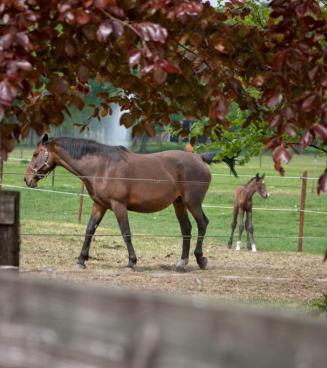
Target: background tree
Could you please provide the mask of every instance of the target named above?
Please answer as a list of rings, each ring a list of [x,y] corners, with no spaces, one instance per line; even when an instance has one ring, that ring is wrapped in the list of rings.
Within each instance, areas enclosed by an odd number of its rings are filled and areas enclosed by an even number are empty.
[[[272,134],[260,138],[268,149],[272,149],[276,169],[283,174],[282,162],[287,163],[296,149],[295,143],[299,140],[303,149],[314,143],[320,148],[327,143],[327,103],[326,99],[327,81],[326,20],[323,4],[313,0],[273,0],[258,19],[258,2],[228,1],[216,10],[207,3],[203,4],[198,1],[176,0],[134,1],[120,0],[3,0],[0,6],[0,110],[2,149],[8,151],[15,136],[25,137],[31,127],[40,133],[63,123],[64,113],[71,105],[83,110],[85,104],[83,94],[89,91],[88,82],[92,79],[109,82],[125,92],[115,97],[104,91],[98,94],[99,102],[92,113],[95,117],[112,102],[117,102],[130,113],[122,115],[121,123],[132,128],[135,136],[146,132],[150,137],[155,134],[154,124],[159,121],[164,125],[171,125],[176,129],[180,129],[179,123],[170,119],[171,114],[182,113],[187,118],[202,120],[207,117],[203,133],[218,140],[232,127],[228,115],[230,103],[234,101],[241,110],[248,110],[244,126],[267,124]],[[327,173],[320,178],[318,191],[327,191]],[[253,94],[253,87],[258,93]]]

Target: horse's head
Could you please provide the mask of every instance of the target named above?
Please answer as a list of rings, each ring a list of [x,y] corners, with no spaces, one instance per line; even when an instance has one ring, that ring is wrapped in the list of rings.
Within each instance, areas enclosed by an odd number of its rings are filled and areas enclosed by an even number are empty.
[[[262,197],[266,199],[267,198],[271,195],[269,194],[271,193],[267,192],[266,185],[264,181],[265,174],[264,173],[261,177],[258,172],[255,177],[256,183],[256,190],[260,195]]]
[[[37,186],[37,182],[44,177],[53,170],[56,165],[54,160],[53,153],[49,149],[48,143],[49,143],[48,135],[44,134],[41,138],[34,151],[33,156],[28,166],[24,176],[24,180],[29,187],[34,188]]]

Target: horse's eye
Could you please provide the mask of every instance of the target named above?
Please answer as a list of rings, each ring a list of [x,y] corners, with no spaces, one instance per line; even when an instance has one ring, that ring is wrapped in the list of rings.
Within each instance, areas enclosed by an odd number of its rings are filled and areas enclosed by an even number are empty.
[[[34,152],[33,155],[33,157],[37,157],[38,156],[38,152]]]

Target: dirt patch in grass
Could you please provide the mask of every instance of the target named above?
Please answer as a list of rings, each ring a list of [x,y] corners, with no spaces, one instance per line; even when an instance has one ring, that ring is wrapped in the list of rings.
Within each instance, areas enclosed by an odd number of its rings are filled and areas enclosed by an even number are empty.
[[[135,272],[126,270],[127,252],[120,237],[103,238],[99,237],[93,242],[90,254],[93,258],[87,263],[87,270],[79,270],[75,264],[83,239],[75,236],[61,238],[57,237],[47,238],[34,236],[22,237],[22,252],[21,271],[23,277],[34,276],[61,279],[71,282],[90,282],[112,287],[126,288],[135,290],[158,291],[174,294],[207,296],[226,300],[275,305],[282,304],[301,306],[318,297],[327,291],[327,264],[322,264],[322,256],[307,254],[264,252],[251,253],[245,250],[237,252],[209,242],[204,249],[209,261],[208,270],[201,271],[192,256],[186,273],[175,273],[175,264],[180,255],[181,248],[179,239],[135,239],[135,247],[138,257],[138,263]]]

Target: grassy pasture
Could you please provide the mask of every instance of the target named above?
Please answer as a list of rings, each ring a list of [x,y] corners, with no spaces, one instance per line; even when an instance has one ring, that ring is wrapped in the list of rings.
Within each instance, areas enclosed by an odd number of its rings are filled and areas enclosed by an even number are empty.
[[[323,171],[326,163],[324,157],[317,157],[315,169],[313,155],[295,156],[286,169],[286,175],[294,178],[280,177],[274,169],[270,155],[264,155],[260,161],[258,157],[246,165],[238,168],[239,179],[232,177],[224,163],[212,165],[211,170],[213,175],[211,185],[204,204],[207,216],[210,220],[205,243],[217,246],[225,246],[229,235],[232,209],[226,208],[214,208],[209,206],[231,207],[233,203],[233,193],[236,186],[247,182],[250,176],[265,172],[267,177],[266,182],[268,189],[272,195],[268,200],[264,200],[255,194],[253,206],[267,210],[254,210],[253,219],[256,243],[259,250],[272,251],[296,251],[299,219],[299,211],[284,211],[299,209],[301,185],[300,177],[304,169],[308,170],[308,177],[316,176]],[[76,224],[79,201],[80,180],[61,168],[57,168],[55,173],[54,190],[65,193],[55,193],[24,189],[16,189],[21,191],[21,222],[25,233],[34,232],[43,232],[55,233],[57,229],[53,227],[40,226],[44,221],[58,224],[58,230],[62,223]],[[173,208],[169,207],[163,211],[151,214],[130,213],[130,222],[132,230],[135,235],[134,241],[136,248],[142,247],[143,239],[142,235],[161,241],[166,237],[179,240],[180,232]],[[304,237],[310,237],[304,240],[303,252],[322,253],[326,247],[327,241],[327,214],[305,213]],[[24,187],[23,174],[27,166],[27,160],[31,158],[32,150],[24,149],[23,154],[19,151],[12,153],[11,158],[23,160],[10,160],[5,163],[4,172],[4,184]],[[311,192],[313,180],[309,179],[307,187],[307,197],[306,210],[327,212],[327,196],[319,196]],[[100,226],[108,234],[119,234],[119,228],[112,213],[108,212]],[[85,196],[82,221],[83,225],[87,223],[91,205],[91,200]],[[52,190],[52,179],[51,175],[39,182],[39,189]],[[196,233],[196,225],[192,220],[194,236]],[[236,228],[234,240],[238,235]],[[274,211],[269,211],[269,209],[281,209]],[[35,222],[40,225],[35,228]],[[70,195],[66,193],[75,193]]]
[[[304,236],[317,238],[304,239],[304,252],[300,257],[296,252],[298,240],[289,238],[298,234],[299,212],[267,211],[255,210],[253,218],[258,253],[254,255],[247,251],[231,252],[226,249],[229,232],[232,209],[205,207],[205,211],[210,220],[207,236],[204,242],[204,251],[209,260],[207,271],[198,270],[194,257],[190,257],[189,272],[178,274],[174,271],[174,266],[181,253],[181,240],[179,227],[172,208],[153,214],[130,213],[130,223],[134,236],[133,240],[138,260],[136,272],[126,273],[127,253],[115,219],[112,213],[108,212],[97,230],[98,236],[93,240],[90,253],[92,257],[84,271],[74,268],[75,260],[80,251],[91,206],[91,200],[85,196],[82,224],[77,224],[77,214],[79,203],[80,180],[61,168],[56,168],[54,190],[65,193],[53,193],[27,189],[23,181],[23,175],[33,151],[24,149],[23,154],[18,150],[10,156],[16,160],[6,161],[4,169],[4,179],[5,189],[21,190],[21,270],[25,275],[68,280],[72,282],[92,282],[114,287],[152,291],[162,291],[174,294],[203,295],[207,297],[272,306],[278,308],[307,306],[308,302],[319,297],[326,291],[327,279],[326,264],[322,264],[322,255],[327,244],[326,214],[306,213]],[[270,155],[262,156],[261,165],[258,157],[245,166],[238,168],[239,179],[232,178],[224,164],[211,165],[211,170],[214,175],[205,202],[206,206],[232,207],[234,186],[247,182],[250,176],[265,172],[267,176],[266,183],[272,195],[267,201],[255,196],[254,205],[260,208],[297,209],[300,201],[300,177],[304,169],[308,170],[309,177],[322,172],[325,166],[325,158],[317,158],[316,170],[313,166],[313,155],[296,156],[287,168],[286,175],[297,178],[281,178],[274,170]],[[307,210],[327,212],[327,196],[318,196],[311,192],[312,180],[308,180]],[[39,189],[51,190],[52,175],[39,182]],[[193,232],[192,249],[195,241],[196,227],[193,221]]]

